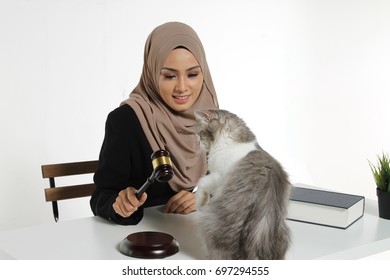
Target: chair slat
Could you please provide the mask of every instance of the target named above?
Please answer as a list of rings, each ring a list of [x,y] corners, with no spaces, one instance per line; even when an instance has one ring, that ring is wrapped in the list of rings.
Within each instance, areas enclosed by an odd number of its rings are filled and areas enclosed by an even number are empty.
[[[43,178],[49,178],[65,176],[82,174],[93,173],[96,171],[98,165],[98,161],[96,160],[94,161],[75,162],[69,163],[64,163],[54,164],[42,165],[42,174]]]
[[[91,183],[93,184],[87,184],[70,186],[51,188],[47,188],[43,191],[45,191],[45,197],[47,202],[54,201],[69,199],[71,199],[81,197],[91,196],[93,192],[96,188],[95,184]]]

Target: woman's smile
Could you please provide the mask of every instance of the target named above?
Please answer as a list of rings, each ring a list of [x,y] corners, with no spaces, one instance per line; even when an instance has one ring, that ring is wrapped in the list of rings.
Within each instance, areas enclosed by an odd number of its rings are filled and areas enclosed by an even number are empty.
[[[186,104],[188,102],[191,96],[192,95],[174,95],[173,97],[176,103],[181,104],[179,105]]]

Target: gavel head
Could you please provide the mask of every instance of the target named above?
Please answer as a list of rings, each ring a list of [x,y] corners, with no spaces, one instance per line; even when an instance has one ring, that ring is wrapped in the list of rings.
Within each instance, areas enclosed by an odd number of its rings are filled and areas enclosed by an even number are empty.
[[[174,173],[173,173],[171,161],[169,152],[165,150],[160,150],[156,151],[151,155],[152,163],[154,171],[153,170],[154,177],[157,181],[162,182],[167,182],[173,177]]]

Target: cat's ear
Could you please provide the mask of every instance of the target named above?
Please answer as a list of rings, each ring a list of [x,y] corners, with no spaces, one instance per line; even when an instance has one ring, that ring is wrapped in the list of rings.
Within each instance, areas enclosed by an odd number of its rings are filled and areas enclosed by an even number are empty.
[[[221,126],[219,120],[217,119],[210,119],[212,120],[208,123],[208,127],[209,129],[213,134],[219,130]]]
[[[208,110],[198,110],[194,112],[196,119],[206,124],[208,124],[210,122],[211,116],[211,112]]]

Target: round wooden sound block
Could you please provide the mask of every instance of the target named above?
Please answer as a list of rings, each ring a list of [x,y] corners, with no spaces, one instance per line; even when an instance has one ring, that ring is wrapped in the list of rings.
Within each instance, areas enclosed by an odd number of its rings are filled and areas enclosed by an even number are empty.
[[[173,255],[179,251],[179,245],[177,241],[170,235],[166,233],[158,232],[144,231],[146,232],[140,232],[134,233],[129,235],[121,241],[119,248],[121,253],[131,257],[140,258],[164,258]]]

